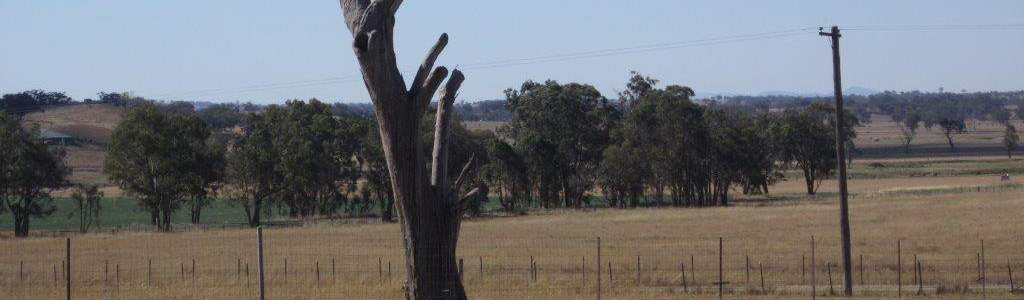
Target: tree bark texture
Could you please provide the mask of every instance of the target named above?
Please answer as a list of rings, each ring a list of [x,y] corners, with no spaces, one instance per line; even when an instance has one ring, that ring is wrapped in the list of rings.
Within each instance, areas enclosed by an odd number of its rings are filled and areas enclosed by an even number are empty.
[[[448,140],[452,107],[458,90],[465,78],[459,70],[452,71],[448,82],[444,83],[450,72],[444,67],[433,67],[434,63],[448,42],[447,34],[442,34],[422,63],[408,88],[397,66],[393,43],[395,14],[401,4],[402,0],[340,0],[346,23],[353,36],[353,48],[360,66],[364,81],[374,106],[392,186],[396,210],[403,236],[407,274],[405,292],[407,300],[467,299],[457,268],[456,249],[461,218],[468,202],[480,189],[475,189],[466,195],[458,197],[462,184],[472,176],[475,158],[465,166],[455,182],[448,183]],[[419,146],[421,137],[419,126],[434,94],[439,88],[441,92],[437,107],[434,146],[428,175],[427,158]]]

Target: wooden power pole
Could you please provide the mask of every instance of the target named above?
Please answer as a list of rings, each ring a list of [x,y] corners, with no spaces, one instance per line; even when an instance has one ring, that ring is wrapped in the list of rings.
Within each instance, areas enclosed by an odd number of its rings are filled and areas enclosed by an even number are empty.
[[[833,26],[830,32],[819,32],[819,35],[831,38],[833,61],[835,104],[835,119],[838,180],[840,199],[840,215],[841,241],[843,256],[844,280],[844,296],[851,297],[853,288],[852,271],[851,244],[848,205],[847,173],[846,166],[846,143],[847,139],[845,127],[845,116],[843,104],[843,94],[841,77],[840,48],[839,42],[841,35],[838,26]]]

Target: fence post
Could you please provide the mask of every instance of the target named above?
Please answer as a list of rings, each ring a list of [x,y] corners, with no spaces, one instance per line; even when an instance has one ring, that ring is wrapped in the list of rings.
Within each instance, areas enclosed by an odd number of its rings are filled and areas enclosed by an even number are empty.
[[[152,286],[152,259],[149,259],[148,262],[147,282],[147,284],[148,286]]]
[[[1011,264],[1009,260],[1007,262],[1008,277],[1009,279],[1011,293],[1013,293],[1016,289],[1013,278],[1013,274]]]
[[[582,285],[580,286],[585,286],[586,282],[586,263],[585,256],[582,256],[581,265]]]
[[[249,263],[247,262],[245,265],[246,282],[247,286],[248,286],[251,284],[250,275]]]
[[[682,281],[684,289],[684,293],[688,293],[688,286],[685,269],[685,263],[681,263],[681,269]]]
[[[898,298],[902,298],[902,271],[901,248],[901,239],[897,239],[897,280]]]
[[[66,299],[71,300],[72,296],[71,289],[71,267],[72,263],[71,256],[71,238],[67,236],[66,241],[66,261],[67,265],[65,271],[66,269]]]
[[[923,269],[922,264],[920,260],[919,259],[916,263],[917,272],[918,284],[919,286],[918,295],[922,295],[924,294],[923,287]]]
[[[107,283],[109,282],[108,275],[108,268],[109,270],[108,264],[108,260],[104,260],[104,282]]]
[[[319,288],[320,282],[320,274],[319,261],[316,261],[315,266],[316,280],[316,284]]]
[[[335,258],[332,257],[331,263],[332,262],[331,266],[332,266],[331,270],[332,280],[333,282],[336,278],[336,269]]]
[[[458,266],[458,270],[460,279],[464,278],[464,260],[461,258],[459,258]]]
[[[180,273],[181,281],[184,282],[184,266],[183,262],[180,262]]]
[[[288,259],[286,258],[284,258],[284,283],[287,284],[288,280]]]
[[[917,284],[919,283],[919,279],[917,269],[917,264],[918,260],[916,252],[913,257],[912,273],[913,275],[913,284]]]
[[[391,262],[389,259],[387,266],[388,264],[387,277],[387,281],[390,282],[391,282],[392,273],[391,270]]]
[[[639,284],[642,282],[641,275],[641,258],[639,254],[637,256],[636,279],[637,284]]]
[[[58,282],[58,278],[56,266],[56,263],[54,263],[53,266],[53,272],[54,286],[57,286]]]
[[[816,298],[816,260],[815,253],[816,255],[815,246],[815,239],[813,235],[811,237],[811,278],[812,300]]]
[[[379,282],[383,282],[383,269],[382,258],[379,257],[378,260],[378,280]],[[460,279],[461,277],[461,271],[460,273]]]
[[[613,275],[612,264],[611,262],[607,262],[608,275],[609,281],[608,285],[610,290],[613,286],[614,282]]]
[[[597,300],[601,300],[601,244],[600,237],[597,237],[597,262],[596,275],[595,277],[597,282],[596,284],[596,288]]]
[[[195,282],[196,274],[196,263],[195,259],[192,259],[192,265],[191,274],[191,278],[193,283]]]
[[[480,277],[483,278],[484,276],[484,272],[482,256],[478,256],[479,262],[479,267]]]
[[[859,266],[860,284],[862,287],[865,283],[864,276],[864,269],[863,254],[860,254],[859,257]]]
[[[766,290],[764,281],[763,266],[761,262],[759,262],[759,266],[760,278],[762,293],[765,294],[766,294]]]
[[[749,255],[746,255],[745,271],[746,275],[745,284],[749,286],[750,282],[750,260]]]
[[[806,254],[802,254],[801,267],[801,284],[805,284],[806,282]]]
[[[237,259],[236,262],[236,281],[239,280],[240,280],[241,270],[241,264],[240,259]]]
[[[119,264],[117,263],[115,263],[115,282],[116,286],[120,287],[119,280],[119,269]]]
[[[535,264],[534,263],[534,256],[530,255],[529,258],[529,267],[525,270],[530,272],[529,273],[529,280],[533,282],[537,282],[537,278],[534,273],[534,268]]]
[[[723,269],[724,252],[723,239],[721,236],[719,239],[719,264],[718,268],[719,272],[719,278],[718,282],[719,290],[719,298],[720,300],[724,298],[724,285],[725,285]]]
[[[20,261],[19,268],[19,282],[23,282],[24,281],[23,278],[24,277],[23,275],[24,261]]]
[[[264,253],[263,236],[263,232],[262,227],[257,227],[258,241],[258,261],[260,293],[260,300],[265,300],[265,280]]]
[[[695,278],[696,272],[695,256],[692,253],[690,256],[691,265],[690,263],[690,283],[697,287],[697,282]]]
[[[981,259],[981,269],[982,291],[983,300],[986,296],[987,284],[987,276],[985,260],[986,260],[985,253],[984,241],[985,240],[981,239],[981,251],[980,255]]]
[[[831,263],[830,261],[826,263],[827,265],[827,271],[829,279],[829,285],[830,291],[829,295],[833,295],[835,294],[834,291],[833,281],[831,269]]]

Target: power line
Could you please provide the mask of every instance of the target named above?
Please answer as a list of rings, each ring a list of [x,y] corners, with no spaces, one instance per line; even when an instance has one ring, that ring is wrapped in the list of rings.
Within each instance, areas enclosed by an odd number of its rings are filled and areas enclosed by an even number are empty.
[[[752,34],[748,34],[665,43],[615,48],[600,50],[549,55],[526,58],[512,59],[470,64],[465,64],[464,70],[486,69],[525,65],[583,59],[640,53],[692,47],[706,46],[781,38],[801,35],[817,28],[809,27],[806,28],[783,30]],[[346,76],[285,83],[280,83],[195,91],[189,92],[156,94],[152,97],[167,97],[167,98],[208,96],[257,91],[333,84],[359,81],[362,76]],[[412,70],[401,70],[406,73]]]
[[[697,47],[783,38],[802,35],[808,31],[817,29],[817,27],[809,27],[749,34],[699,39],[684,41],[612,48],[608,49],[567,53],[532,57],[466,64],[463,70],[477,70],[566,61],[660,51],[692,47]],[[200,97],[261,91],[327,85],[359,81],[362,77],[354,74],[353,76],[333,77],[291,82],[277,83],[171,93],[155,94],[153,98],[169,98]],[[946,25],[912,25],[890,26],[856,26],[844,27],[845,31],[937,31],[941,32],[991,30],[1009,30],[1024,29],[1024,24],[989,24],[961,25],[950,24]],[[414,69],[406,69],[401,72],[412,72]]]
[[[965,31],[988,30],[1003,30],[1024,29],[1024,24],[985,24],[981,25],[918,25],[896,26],[856,26],[844,27],[843,30],[850,31]]]

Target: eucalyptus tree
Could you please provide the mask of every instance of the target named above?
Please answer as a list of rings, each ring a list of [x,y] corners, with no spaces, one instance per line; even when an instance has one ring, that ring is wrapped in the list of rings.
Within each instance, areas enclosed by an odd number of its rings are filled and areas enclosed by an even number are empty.
[[[543,83],[527,81],[517,90],[509,89],[505,92],[508,106],[515,116],[508,124],[506,134],[526,158],[538,189],[541,205],[547,207],[553,206],[580,207],[587,201],[586,193],[594,186],[596,173],[603,150],[608,144],[616,112],[610,102],[593,86],[575,83],[561,84],[551,79]],[[562,198],[558,199],[560,191]]]
[[[170,231],[173,214],[186,202],[185,198],[196,191],[196,179],[214,172],[208,168],[215,168],[219,165],[209,163],[217,152],[212,150],[207,142],[211,132],[206,123],[193,114],[186,114],[164,111],[153,105],[142,104],[131,109],[113,132],[104,169],[110,180],[131,195],[137,196],[142,206],[150,212],[152,222],[160,231]]]
[[[46,217],[54,213],[56,209],[50,196],[50,192],[67,186],[67,178],[71,169],[65,166],[63,148],[50,148],[37,139],[21,125],[20,118],[0,111],[0,212],[9,211],[13,216],[15,236],[22,237],[28,236],[31,218]]]

